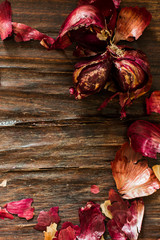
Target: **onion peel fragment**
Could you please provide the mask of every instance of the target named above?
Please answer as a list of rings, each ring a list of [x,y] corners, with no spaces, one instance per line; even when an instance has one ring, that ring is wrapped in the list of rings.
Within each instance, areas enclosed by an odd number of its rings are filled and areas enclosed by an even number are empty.
[[[22,218],[26,218],[24,219],[29,220],[33,218],[34,214],[34,208],[31,207],[31,205],[33,201],[33,199],[31,198],[26,198],[28,199],[24,199],[17,201],[12,202],[5,204],[4,208],[5,207],[7,211],[13,214],[15,214]]]
[[[127,239],[136,240],[138,239],[138,234],[140,233],[141,229],[142,222],[144,214],[144,204],[142,200],[143,199],[139,199],[134,201],[130,203],[126,200],[124,201],[112,188],[109,192],[109,199],[111,202],[111,206],[108,206],[108,208],[111,212],[113,216],[113,219],[109,220],[107,224],[108,230],[111,237],[114,240],[120,239],[125,240]]]
[[[98,194],[100,191],[98,186],[96,185],[92,185],[91,188],[91,193],[96,194]]]
[[[139,161],[142,157],[142,155],[134,151],[131,147],[128,142],[124,144],[123,144],[120,150],[117,151],[115,159],[111,164],[112,169],[112,173],[119,193],[121,194],[123,198],[128,199],[139,197],[147,196],[152,194],[160,188],[160,183],[153,172],[148,166],[148,165],[147,161],[141,160],[143,161]]]
[[[71,45],[72,41],[77,38],[78,40],[79,30],[84,29],[84,33],[88,30],[89,30],[88,34],[95,32],[91,38],[91,43],[93,40],[92,38],[97,35],[96,34],[97,30],[100,32],[101,29],[105,28],[105,21],[104,17],[98,9],[92,5],[81,5],[73,10],[68,16],[61,27],[59,35],[55,41],[53,48],[56,49],[63,49]],[[83,34],[83,30],[79,33]],[[97,37],[97,41],[99,44],[99,41]],[[88,48],[90,44],[90,40],[88,46]]]
[[[59,224],[58,223],[60,222],[60,218],[58,214],[59,207],[53,207],[48,211],[41,211],[38,216],[37,221],[38,222],[34,228],[35,229],[39,231],[46,231],[47,226],[50,226],[52,222],[53,223]]]
[[[155,175],[158,179],[160,182],[160,165],[154,165],[152,168]]]
[[[107,200],[102,204],[101,205],[102,212],[107,218],[112,219],[113,218],[112,213],[108,210],[108,206],[112,205],[111,204],[111,201],[109,200]]]
[[[11,36],[12,31],[12,27],[11,20],[12,14],[11,5],[9,1],[6,0],[4,1],[0,4],[0,35],[2,40],[6,39],[7,37]]]
[[[128,129],[127,134],[130,140],[131,145],[134,150],[135,151],[140,153],[144,156],[146,156],[152,158],[157,158],[157,153],[160,153],[160,126],[147,121],[142,120],[138,120],[133,123],[132,123]]]
[[[152,16],[151,15],[146,9],[147,8],[131,7],[124,7],[126,8],[122,8],[120,12],[118,17],[117,24],[114,41],[116,43],[120,41],[121,40],[132,41],[135,39],[137,40],[142,34],[144,30],[149,24],[151,20]]]
[[[80,235],[76,238],[79,240],[90,239],[94,240],[98,240],[101,238],[105,231],[105,227],[104,222],[105,217],[102,214],[100,210],[100,205],[92,202],[88,202],[85,207],[80,208],[79,211],[80,226],[81,230]]]
[[[70,91],[71,94],[74,94],[76,99],[81,99],[88,96],[98,92],[102,89],[103,89],[107,81],[111,66],[111,60],[110,55],[107,51],[102,54],[95,57],[89,60],[84,61],[80,62],[75,65],[75,70],[73,74],[73,81],[75,85],[74,89],[71,88]]]
[[[80,227],[78,225],[74,225],[70,222],[64,222],[62,225],[61,229],[56,233],[56,237],[53,239],[58,240],[74,240],[78,239],[75,237],[79,236],[80,232]]]
[[[30,27],[24,24],[20,23],[12,22],[13,30],[15,36],[14,37],[15,41],[17,42],[26,41],[30,41],[31,39],[35,40],[39,40],[41,44],[42,45],[46,48],[48,49],[52,48],[53,45],[55,41],[54,39],[42,33],[37,30]]]
[[[44,231],[44,240],[52,240],[54,238],[57,231],[57,224],[56,223],[52,223],[49,227],[48,225],[46,231]]]
[[[150,98],[146,98],[146,102],[147,114],[151,114],[151,112],[159,113],[160,115],[160,91],[155,91],[151,94]]]
[[[7,218],[12,220],[13,218],[14,220],[14,216],[12,214],[8,213],[8,212],[5,207],[3,210],[0,206],[0,219],[2,219]]]

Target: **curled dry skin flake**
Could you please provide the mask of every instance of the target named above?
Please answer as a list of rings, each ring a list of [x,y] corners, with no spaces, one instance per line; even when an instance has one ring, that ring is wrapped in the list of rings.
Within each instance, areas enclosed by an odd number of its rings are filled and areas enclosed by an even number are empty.
[[[144,156],[146,156],[152,158],[157,158],[157,153],[160,153],[160,129],[159,125],[156,125],[150,122],[141,120],[138,120],[133,123],[132,123],[128,129],[127,134],[130,140],[131,145],[134,150],[135,151],[140,153]]]
[[[105,217],[102,214],[100,210],[100,205],[92,202],[88,202],[86,206],[84,208],[80,208],[79,211],[80,226],[81,230],[80,235],[76,238],[79,240],[89,239],[96,240],[100,240],[105,231],[105,227],[104,222]]]
[[[78,225],[74,225],[70,222],[64,222],[62,225],[61,229],[56,233],[56,237],[53,239],[58,240],[74,240],[78,239],[75,237],[79,236],[80,232],[80,229]]]
[[[119,95],[119,99],[121,107],[121,118],[126,117],[126,113],[125,108],[131,104],[133,100],[141,96],[147,92],[148,92],[151,86],[152,82],[152,77],[150,71],[150,67],[146,56],[142,51],[133,49],[126,46],[120,46],[112,45],[107,47],[108,51],[109,51],[111,56],[112,56],[112,65],[111,72],[112,80],[114,83],[114,90],[111,91],[117,92],[113,95],[113,96],[102,104],[99,109],[101,109],[106,106],[109,101],[113,99],[115,96]]]
[[[12,22],[12,17],[11,4],[6,0],[0,4],[0,33],[2,40],[14,34],[16,43],[17,42],[26,41],[30,41],[31,39],[40,41],[41,45],[48,49],[52,48],[55,41],[54,39],[42,33],[37,30],[30,27],[24,24],[15,22]]]
[[[3,210],[0,206],[0,219],[2,219],[7,218],[12,220],[13,218],[14,220],[14,216],[7,212],[8,211],[4,208]]]
[[[112,219],[113,218],[112,213],[108,210],[108,206],[112,205],[111,204],[111,201],[109,200],[107,200],[102,204],[101,205],[102,212],[107,218]]]
[[[52,240],[54,238],[57,231],[57,225],[58,224],[55,223],[51,224],[49,227],[48,225],[46,231],[44,231],[44,240]]]
[[[125,46],[126,47],[116,47],[114,52],[114,48],[111,47],[110,50],[112,53],[114,58],[113,61],[114,65],[113,63],[114,78],[118,85],[119,93],[120,104],[122,109],[121,112],[121,116],[122,118],[126,116],[125,109],[125,107],[130,105],[134,99],[135,99],[141,96],[147,92],[148,92],[151,86],[152,82],[152,77],[150,71],[150,67],[146,56],[142,51],[133,49],[134,48],[129,48]]]
[[[150,98],[146,98],[146,102],[147,114],[151,114],[151,112],[159,113],[160,115],[160,91],[155,91],[151,94]]]
[[[126,8],[122,8],[120,12],[118,17],[115,35],[114,42],[116,43],[120,41],[121,40],[133,41],[135,39],[137,40],[142,34],[144,30],[149,24],[151,20],[151,14],[145,9],[147,8],[131,7],[124,7]]]
[[[12,22],[13,30],[15,37],[14,37],[16,42],[26,41],[30,41],[31,39],[35,40],[39,40],[41,44],[42,45],[48,49],[50,49],[55,41],[53,38],[49,37],[46,35],[42,33],[37,30],[30,27],[24,24],[20,23]]]
[[[97,56],[91,60],[81,62],[75,65],[75,70],[73,76],[73,80],[75,85],[75,89],[71,88],[70,93],[75,95],[75,99],[80,99],[88,96],[92,94],[100,91],[105,86],[109,72],[111,67],[110,56],[108,52],[106,52],[101,55]]]
[[[91,188],[91,193],[96,194],[98,194],[100,191],[98,186],[96,185],[92,185]]]
[[[12,15],[11,6],[10,2],[8,2],[7,0],[3,2],[0,5],[0,35],[2,40],[6,39],[7,37],[11,35],[12,31],[11,17]]]
[[[31,205],[33,201],[33,199],[31,198],[26,198],[28,199],[23,199],[19,201],[16,201],[8,203],[4,206],[7,210],[9,212],[13,214],[15,214],[22,218],[26,218],[24,219],[29,220],[33,218],[34,214],[34,208],[31,207]]]
[[[109,192],[109,200],[111,201],[111,205],[107,207],[110,211],[113,217],[112,219],[108,221],[107,225],[108,229],[110,235],[113,240],[119,240],[117,239],[125,240],[129,239],[134,240],[138,239],[138,234],[140,233],[144,212],[144,204],[142,200],[141,199],[137,200],[134,201],[130,203],[126,200],[124,201],[112,188]]]
[[[88,38],[88,48],[89,46],[96,34],[93,34],[94,28],[96,26],[96,30],[100,31],[101,29],[105,28],[105,21],[104,17],[99,10],[95,7],[91,5],[82,5],[73,10],[68,16],[65,21],[61,27],[61,29],[59,35],[56,40],[54,46],[55,49],[59,49],[57,48],[63,49],[71,45],[72,41],[76,41],[80,40],[80,42],[82,37],[81,35],[78,39],[80,33],[85,36],[85,40],[87,41],[87,36],[85,35],[86,31],[90,34],[90,38]],[[98,37],[97,39],[98,43],[99,43]],[[87,44],[85,41],[84,44]]]
[[[104,51],[108,43],[106,40],[109,40],[114,30],[116,21],[117,13],[116,8],[119,8],[120,1],[114,1],[110,0],[106,1],[100,0],[91,1],[89,0],[80,0],[77,8],[70,13],[61,27],[59,35],[56,40],[54,46],[55,49],[63,49],[69,46],[72,42],[76,42],[79,48],[83,47],[90,50],[95,52]],[[106,34],[104,39],[101,38],[103,34],[102,33],[103,32]],[[80,56],[82,55],[77,55]]]
[[[105,18],[107,27],[108,28],[105,28],[109,30],[111,35],[113,35],[114,29],[116,24],[117,14],[117,9],[118,9],[120,4],[120,0],[113,0],[115,1],[109,0],[106,1],[102,0],[79,0],[78,4],[81,5],[92,5],[96,7],[102,13]]]
[[[60,218],[58,214],[59,207],[53,207],[48,211],[41,211],[39,214],[38,219],[37,217],[37,222],[38,222],[34,228],[39,231],[46,231],[47,226],[50,226],[51,223],[56,223],[57,225],[60,221]]]
[[[154,173],[160,182],[160,165],[156,165],[152,167]]]
[[[143,157],[140,154],[135,152],[128,143],[126,143],[122,145],[121,149],[117,151],[115,159],[111,164],[112,168],[112,173],[116,183],[117,188],[122,197],[128,199],[139,197],[147,196],[152,194],[160,188],[160,182],[156,177],[152,170],[148,166],[148,165],[147,161],[141,160],[143,161],[138,161]]]

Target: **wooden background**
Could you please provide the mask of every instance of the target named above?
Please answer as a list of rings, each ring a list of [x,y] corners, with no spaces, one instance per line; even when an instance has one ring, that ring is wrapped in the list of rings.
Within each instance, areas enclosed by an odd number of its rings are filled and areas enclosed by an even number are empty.
[[[0,207],[8,202],[30,197],[34,199],[35,215],[34,219],[28,222],[17,217],[13,220],[0,220],[0,240],[32,240],[43,239],[43,234],[33,229],[37,217],[40,210],[48,210],[53,206],[60,206],[61,223],[67,220],[78,225],[78,208],[85,205],[89,199],[101,203],[107,199],[109,188],[115,188],[115,184],[111,174],[110,163],[119,147],[127,140],[126,134],[127,128],[134,120],[143,119],[160,122],[160,115],[156,114],[146,117],[145,104],[145,98],[148,94],[135,101],[133,105],[128,109],[126,120],[120,120],[120,111],[118,99],[114,99],[103,112],[97,112],[97,108],[106,97],[106,93],[97,94],[80,101],[75,100],[69,96],[69,88],[72,84],[73,65],[77,61],[72,55],[72,47],[65,51],[46,51],[38,42],[16,43],[11,39],[0,41],[0,149],[0,181],[8,179],[7,187],[0,189]],[[53,37],[57,36],[60,27],[66,17],[76,6],[76,0],[12,0],[13,21],[24,23]],[[149,59],[153,76],[153,83],[152,90],[160,90],[160,0],[123,0],[122,6],[136,6],[145,7],[151,12],[153,17],[150,25],[139,40],[131,45],[144,51]],[[159,191],[149,197],[144,198],[145,206],[145,215],[140,239],[147,240],[160,238],[160,196]],[[96,195],[90,193],[91,184],[97,184],[100,188],[100,193]],[[160,165],[160,155],[157,161],[149,161],[152,165],[158,162]]]

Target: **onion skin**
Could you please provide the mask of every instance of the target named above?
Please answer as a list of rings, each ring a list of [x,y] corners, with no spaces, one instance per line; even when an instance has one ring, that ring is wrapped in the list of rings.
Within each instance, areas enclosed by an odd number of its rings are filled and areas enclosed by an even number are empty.
[[[11,20],[12,16],[11,3],[6,0],[7,1],[3,1],[0,5],[0,35],[2,40],[6,39],[8,37],[12,34],[12,25]]]
[[[142,34],[144,30],[149,24],[151,20],[152,16],[151,15],[146,9],[147,8],[131,7],[124,7],[126,8],[122,8],[119,14],[117,22],[116,30],[115,34],[114,43],[118,43],[120,40],[133,41],[138,39]]]
[[[74,9],[68,16],[61,27],[59,35],[55,41],[55,43],[53,47],[55,49],[64,49],[76,41],[78,44],[82,42],[81,41],[85,44],[87,44],[86,41],[82,41],[82,35],[80,39],[79,37],[79,33],[85,36],[86,40],[88,38],[83,34],[88,31],[89,34],[93,34],[93,37],[90,39],[92,40],[92,38],[96,37],[96,31],[100,32],[101,30],[105,28],[105,19],[103,15],[100,11],[100,10],[95,7],[91,5],[83,5]],[[98,47],[99,40],[97,37],[97,45]],[[93,42],[91,40],[88,44],[88,48],[90,43],[92,43]],[[80,30],[83,29],[83,31]],[[95,34],[94,32],[95,29]]]
[[[88,202],[85,207],[83,207],[79,209],[79,213],[80,227],[81,231],[79,236],[77,236],[77,240],[81,240],[88,239],[97,240],[101,239],[101,238],[105,231],[105,225],[104,220],[105,218],[100,209],[100,205],[92,202]]]
[[[147,114],[151,114],[152,112],[159,113],[160,115],[160,91],[155,91],[151,94],[150,98],[146,98],[146,102]]]
[[[137,240],[138,238],[138,234],[140,233],[144,214],[144,204],[142,199],[138,199],[131,202],[122,199],[118,193],[117,193],[112,189],[110,189],[109,194],[109,199],[111,203],[112,204],[108,206],[108,209],[111,213],[113,218],[107,222],[107,227],[110,235],[113,240],[118,240],[116,239],[122,240],[126,240],[128,239],[133,240]]]
[[[142,51],[133,49],[126,46],[120,46],[112,45],[107,47],[108,50],[112,56],[113,59],[112,72],[114,82],[116,83],[117,89],[116,91],[119,92],[119,97],[121,108],[121,118],[126,117],[126,113],[125,108],[131,104],[133,100],[141,96],[150,90],[150,89],[152,82],[152,76],[151,76],[149,63],[146,56]]]
[[[75,65],[75,70],[73,76],[73,81],[75,85],[74,92],[72,88],[70,91],[73,95],[74,94],[76,99],[81,99],[88,96],[98,92],[102,89],[103,89],[107,81],[108,76],[111,68],[111,60],[110,55],[107,51],[103,54],[95,57],[88,61],[81,62]]]
[[[132,123],[128,129],[127,134],[130,140],[131,145],[134,150],[135,151],[140,153],[144,156],[157,159],[157,153],[160,153],[160,126],[147,121],[139,120],[138,120],[133,123]]]
[[[122,196],[122,198],[128,199],[132,199],[134,198],[147,196],[152,194],[157,191],[160,187],[160,182],[156,177],[151,168],[149,168],[147,161],[142,159],[142,155],[139,153],[134,151],[128,142],[123,144],[119,150],[117,151],[115,159],[111,162],[112,172],[118,191]]]

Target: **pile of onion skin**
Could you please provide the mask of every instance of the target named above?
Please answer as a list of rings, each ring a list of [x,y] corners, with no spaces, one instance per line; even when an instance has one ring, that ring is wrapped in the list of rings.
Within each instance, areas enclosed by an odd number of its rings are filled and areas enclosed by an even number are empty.
[[[126,7],[119,10],[120,4],[120,0],[79,0],[78,5],[68,16],[61,27],[58,37],[54,39],[22,23],[13,22],[12,18],[11,5],[7,0],[2,2],[0,8],[1,15],[0,20],[0,33],[2,40],[3,40],[10,36],[13,36],[16,42],[34,40],[39,40],[42,46],[48,49],[64,49],[71,45],[74,41],[77,44],[73,54],[79,57],[84,57],[87,59],[80,62],[75,65],[75,70],[73,74],[73,79],[74,87],[70,88],[70,94],[74,95],[76,99],[81,99],[96,93],[104,89],[108,91],[112,92],[112,96],[104,101],[98,110],[100,110],[106,106],[108,102],[118,95],[121,108],[121,118],[127,117],[125,108],[131,104],[133,100],[148,92],[152,83],[152,77],[150,71],[150,67],[146,55],[141,51],[127,46],[117,45],[121,40],[129,41],[130,42],[138,39],[149,24],[151,19],[151,15],[145,8],[133,7]]]
[[[119,41],[123,40],[131,42],[138,39],[149,24],[151,19],[151,15],[145,8],[133,7],[126,7],[119,10],[120,4],[120,0],[79,0],[78,7],[71,12],[66,19],[61,28],[58,37],[54,39],[22,23],[13,22],[12,17],[11,4],[6,0],[0,4],[0,34],[2,40],[13,36],[16,42],[34,40],[39,40],[41,45],[49,50],[60,49],[65,49],[75,41],[76,47],[73,54],[78,57],[82,57],[86,59],[76,64],[73,76],[74,87],[70,88],[70,94],[74,95],[76,99],[81,99],[101,91],[103,89],[113,92],[113,95],[105,100],[99,108],[100,111],[105,105],[116,96],[119,96],[121,111],[121,118],[126,117],[126,113],[125,108],[131,104],[133,100],[148,92],[152,83],[152,77],[150,71],[150,67],[146,55],[141,51],[127,46],[117,45]],[[112,173],[119,193],[112,189],[109,192],[109,197],[104,203],[100,205],[90,201],[83,207],[79,209],[79,214],[80,226],[74,225],[70,222],[64,222],[58,231],[57,226],[61,220],[58,214],[59,207],[53,207],[48,211],[41,211],[37,219],[37,223],[34,228],[39,231],[44,231],[44,240],[83,240],[87,239],[94,240],[103,240],[105,232],[109,234],[113,240],[137,240],[141,229],[145,208],[142,198],[152,194],[160,188],[160,165],[152,166],[152,170],[148,165],[148,158],[157,158],[157,153],[160,153],[160,125],[145,121],[139,120],[131,124],[127,133],[129,141],[123,144],[116,154],[115,158],[111,163]],[[13,219],[13,213],[28,220],[32,219],[34,215],[34,210],[31,206],[33,199],[30,198],[6,204],[3,208],[0,208],[0,219],[6,218]],[[154,91],[146,101],[146,108],[147,114],[156,113],[160,114],[160,91]],[[98,194],[99,190],[98,186],[93,185],[91,188],[92,193]]]

